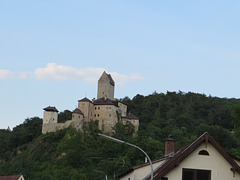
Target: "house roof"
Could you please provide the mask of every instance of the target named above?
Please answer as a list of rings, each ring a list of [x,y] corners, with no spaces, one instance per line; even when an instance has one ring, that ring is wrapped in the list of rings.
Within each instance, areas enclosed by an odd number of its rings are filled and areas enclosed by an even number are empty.
[[[55,108],[57,107],[53,107],[49,106],[45,108],[42,110],[49,111],[60,112]]]
[[[240,173],[240,168],[238,164],[233,160],[235,159],[239,160],[235,157],[225,152],[224,150],[214,139],[208,132],[206,132],[196,139],[182,147],[178,150],[171,154],[170,154],[152,162],[153,163],[159,162],[165,160],[165,162],[163,163],[158,167],[154,170],[154,179],[157,180],[161,179],[161,178],[169,172],[175,167],[179,165],[182,160],[183,160],[200,145],[205,142],[206,146],[210,143],[214,146],[217,151],[227,160],[232,167],[231,171],[236,172]],[[118,175],[118,177],[122,177],[130,173],[136,169],[149,165],[149,163],[145,163],[140,165],[136,166],[130,168],[124,172]],[[151,175],[149,174],[143,179],[145,180],[149,180],[151,179]]]
[[[88,102],[92,103],[92,101],[85,97],[86,98],[84,98],[80,100],[77,101],[79,102]]]
[[[23,175],[15,175],[11,176],[0,176],[0,180],[19,180],[19,178]]]
[[[179,149],[178,151],[173,154],[170,155],[168,160],[161,166],[154,171],[154,179],[159,179],[165,175],[175,167],[179,165],[179,163],[183,160],[201,144],[205,142],[206,146],[210,143],[214,146],[217,151],[227,160],[232,167],[233,172],[238,172],[240,175],[240,168],[238,164],[233,160],[229,154],[224,151],[224,150],[214,139],[208,132],[203,133],[200,137],[188,144]],[[150,175],[149,175],[143,179],[149,180],[151,179]]]
[[[82,114],[83,115],[82,111],[80,109],[76,108],[72,113]]]

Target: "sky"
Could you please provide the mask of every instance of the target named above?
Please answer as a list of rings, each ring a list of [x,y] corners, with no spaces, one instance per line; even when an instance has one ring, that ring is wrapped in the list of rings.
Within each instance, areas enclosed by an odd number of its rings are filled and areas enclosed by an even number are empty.
[[[240,1],[236,0],[200,0],[196,1],[188,0],[150,0],[146,1],[140,0],[45,0],[38,1],[26,0],[13,0],[5,1],[1,0],[0,6],[0,129],[12,128],[23,123],[25,119],[35,117],[43,118],[43,108],[54,105],[60,112],[66,110],[74,110],[77,106],[78,100],[86,97],[90,99],[97,97],[97,81],[104,71],[111,74],[115,82],[115,98],[133,97],[139,94],[146,96],[154,92],[163,93],[170,91],[192,92],[225,98],[240,98],[240,85],[239,81],[240,73],[240,25],[239,21],[240,13]]]

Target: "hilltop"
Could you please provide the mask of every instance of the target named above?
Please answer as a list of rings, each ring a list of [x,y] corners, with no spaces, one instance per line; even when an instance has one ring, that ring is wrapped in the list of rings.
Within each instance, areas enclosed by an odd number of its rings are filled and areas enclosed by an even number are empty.
[[[91,122],[80,131],[70,127],[59,131],[43,134],[41,133],[42,119],[36,117],[25,119],[24,123],[16,127],[12,130],[0,130],[0,169],[1,175],[9,175],[22,173],[26,179],[94,179],[104,179],[107,174],[109,179],[113,179],[115,175],[125,170],[131,166],[144,162],[144,156],[134,148],[108,141],[97,136],[99,130],[97,122]],[[143,149],[148,153],[152,160],[159,158],[164,155],[164,142],[170,133],[175,140],[176,148],[185,144],[207,131],[216,139],[227,152],[240,157],[239,123],[240,115],[240,99],[232,99],[213,97],[190,92],[186,93],[180,92],[155,93],[147,96],[137,95],[131,99],[127,97],[120,100],[128,106],[128,111],[139,117],[140,124],[137,136],[133,137],[128,125],[117,123],[114,127],[115,132],[113,136],[137,145]],[[67,118],[71,117],[71,112],[67,110],[59,114],[59,120],[62,121]]]

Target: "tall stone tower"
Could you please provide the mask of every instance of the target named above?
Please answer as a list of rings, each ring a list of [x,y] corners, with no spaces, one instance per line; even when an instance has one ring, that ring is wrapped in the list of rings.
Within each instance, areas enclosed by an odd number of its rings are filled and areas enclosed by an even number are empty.
[[[110,74],[108,74],[104,71],[102,75],[98,81],[98,92],[97,99],[103,98],[108,99],[106,98],[113,100],[114,100],[114,89],[115,83]]]
[[[58,110],[54,107],[49,107],[51,106],[44,108],[45,112],[44,110],[43,123],[44,124],[50,124],[57,123],[58,121]]]

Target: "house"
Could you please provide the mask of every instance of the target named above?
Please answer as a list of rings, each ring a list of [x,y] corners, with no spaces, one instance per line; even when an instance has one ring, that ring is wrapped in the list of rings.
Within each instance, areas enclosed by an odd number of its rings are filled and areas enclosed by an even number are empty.
[[[152,162],[154,171],[153,175],[155,180],[240,180],[240,159],[230,155],[224,151],[224,150],[214,139],[210,134],[206,132],[196,139],[190,143],[182,147],[178,150],[174,152],[174,141],[172,138],[168,138],[165,143],[165,156],[159,159]],[[118,175],[120,180],[151,180],[151,175],[150,173],[151,169],[149,163],[144,164],[132,167],[126,171]]]
[[[24,179],[23,175],[14,175],[10,176],[0,176],[0,180],[24,180]]]
[[[108,74],[104,71],[98,81],[98,88],[97,99],[91,100],[85,97],[85,98],[78,100],[78,107],[73,112],[72,119],[67,121],[64,123],[58,123],[58,110],[54,107],[49,106],[44,109],[42,132],[44,134],[48,132],[52,132],[69,127],[70,125],[77,129],[77,130],[82,129],[83,125],[91,121],[98,121],[99,129],[105,132],[112,132],[115,125],[121,119],[123,119],[123,124],[126,124],[128,122],[132,124],[134,129],[135,134],[138,130],[139,126],[139,119],[132,114],[127,114],[127,105],[126,105],[117,99],[114,98],[114,93],[115,83],[110,74]]]

